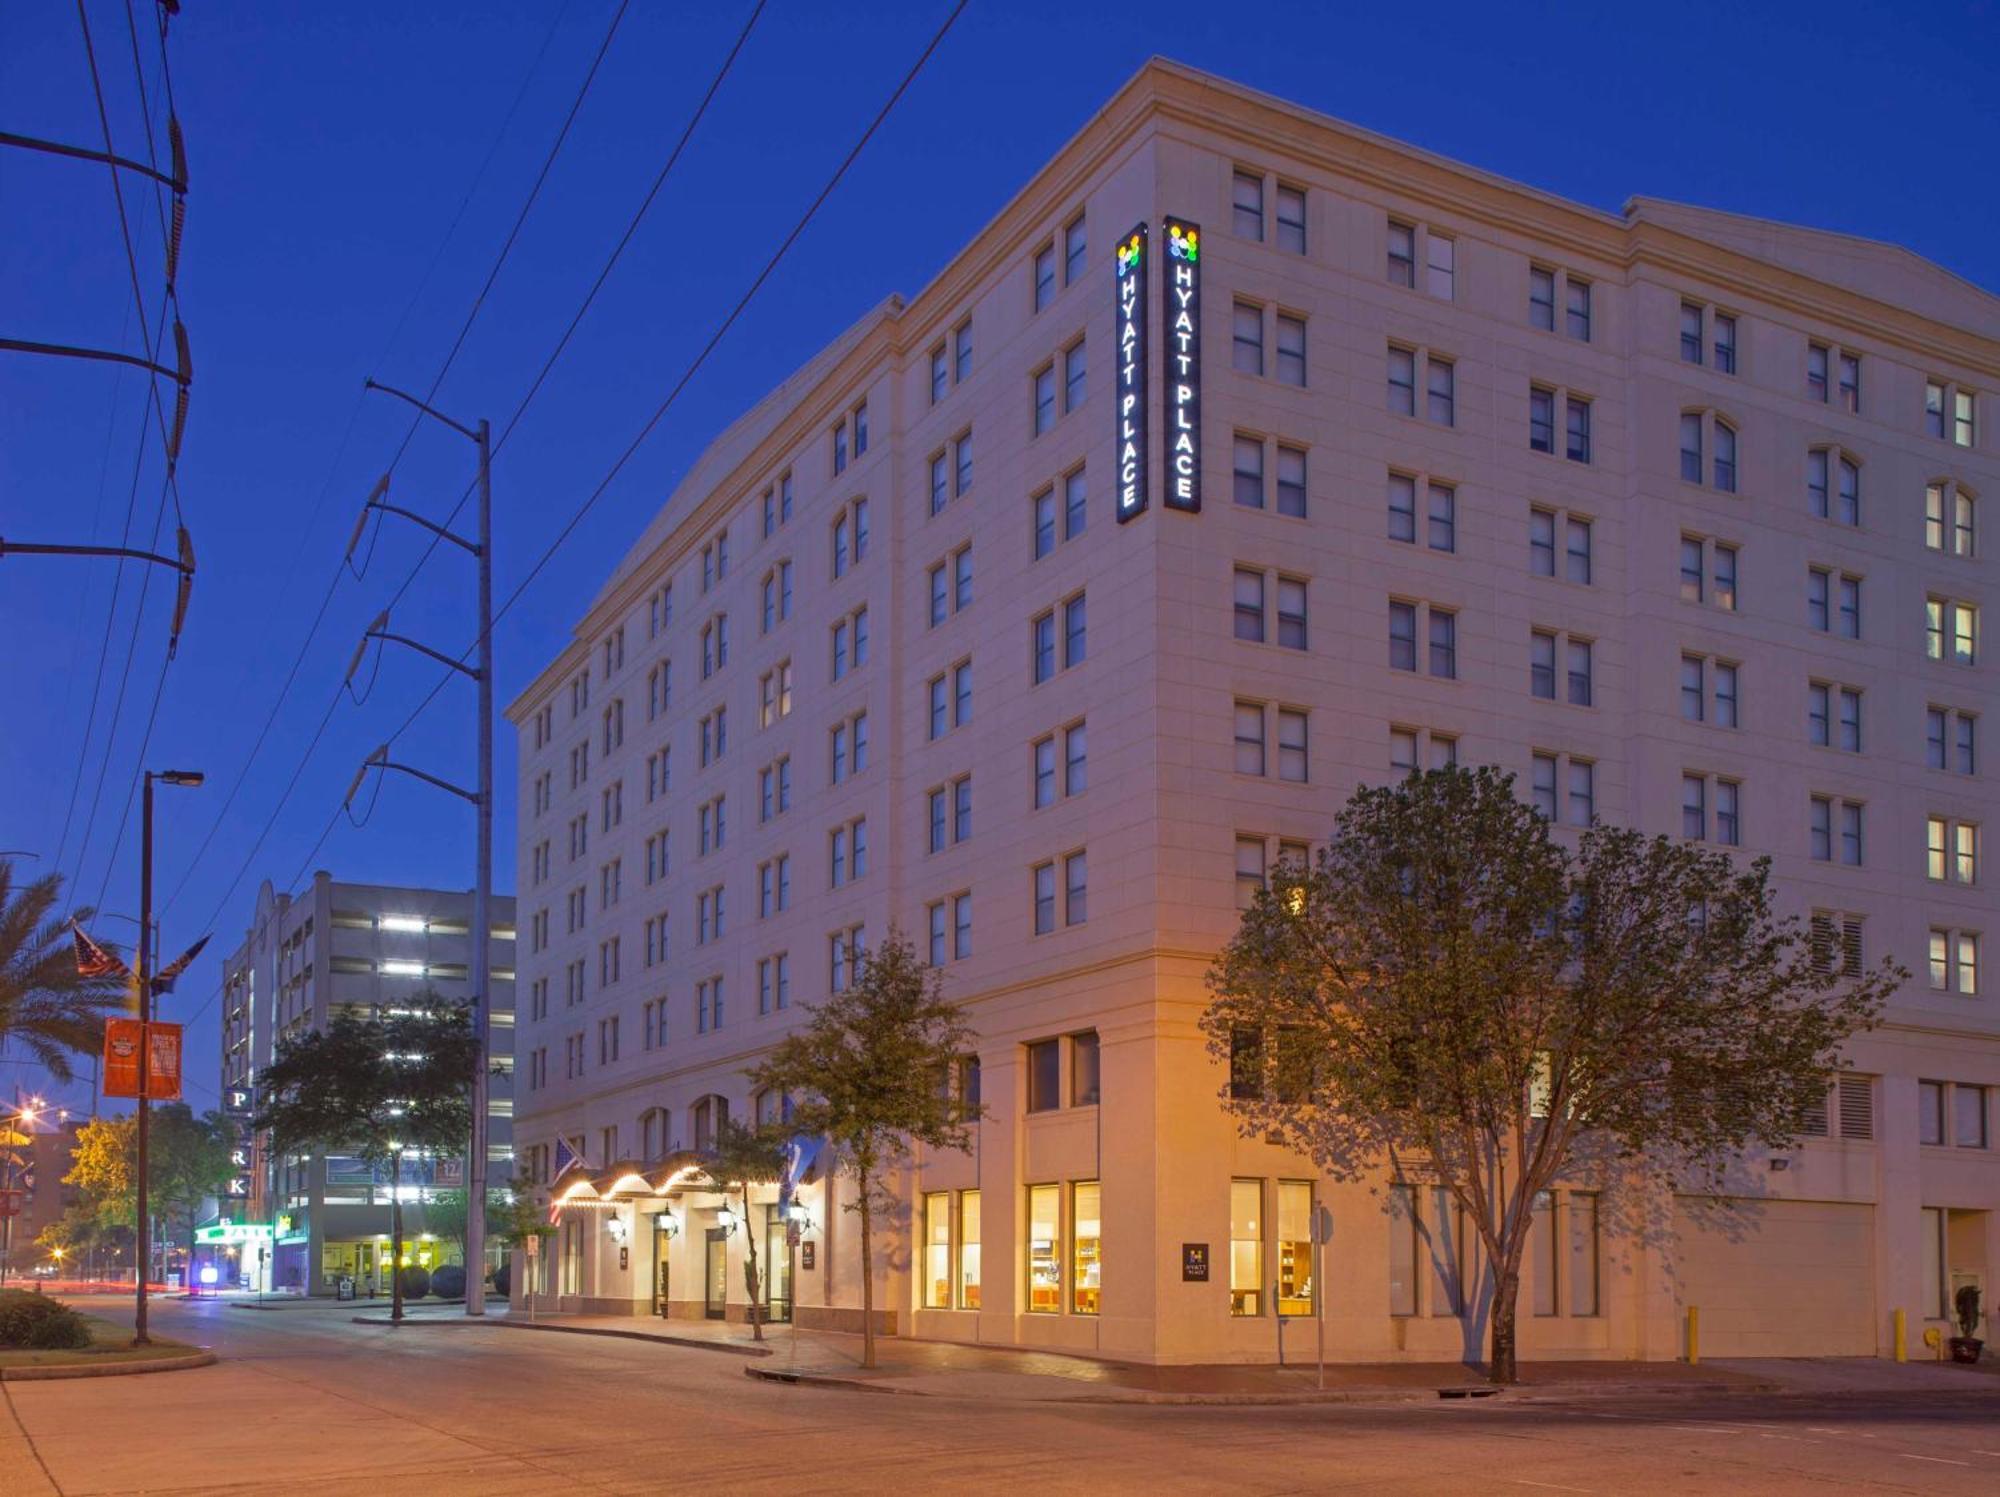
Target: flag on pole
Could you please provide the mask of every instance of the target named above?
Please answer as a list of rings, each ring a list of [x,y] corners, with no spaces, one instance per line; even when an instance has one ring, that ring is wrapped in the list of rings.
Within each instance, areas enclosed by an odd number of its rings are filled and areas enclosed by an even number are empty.
[[[799,1186],[816,1165],[824,1143],[820,1136],[800,1134],[788,1139],[783,1147],[783,1164],[778,1194],[779,1216],[784,1218]]]
[[[152,992],[156,997],[172,992],[176,980],[200,953],[210,939],[210,935],[205,935],[178,958],[159,971],[152,981]]]
[[[124,962],[93,940],[82,928],[80,923],[72,922],[78,976],[84,978],[97,978],[117,974],[132,975]]]
[[[551,1181],[560,1181],[567,1171],[586,1162],[578,1148],[572,1146],[567,1138],[559,1135],[556,1140]],[[561,1208],[559,1198],[552,1196],[549,1207],[548,1220],[553,1225],[559,1221]]]

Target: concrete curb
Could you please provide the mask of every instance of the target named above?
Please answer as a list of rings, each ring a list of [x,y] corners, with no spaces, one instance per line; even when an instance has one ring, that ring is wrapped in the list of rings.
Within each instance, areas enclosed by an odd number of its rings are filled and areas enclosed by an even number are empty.
[[[895,1386],[832,1374],[752,1366],[744,1369],[746,1376],[763,1381],[849,1392],[942,1398],[977,1397],[983,1402],[1026,1404],[1241,1407],[1355,1403],[1426,1402],[1457,1399],[1469,1402],[1560,1402],[1581,1398],[1627,1396],[1644,1393],[1700,1394],[1734,1393],[1763,1395],[1781,1391],[1779,1384],[1764,1382],[1754,1384],[1707,1382],[1664,1385],[1646,1383],[1547,1385],[1530,1391],[1522,1388],[1488,1390],[1477,1385],[1429,1389],[1320,1389],[1256,1394],[1175,1393],[1144,1390],[1009,1398],[988,1393],[968,1394]]]
[[[741,1345],[691,1337],[683,1337],[603,1327],[583,1327],[519,1321],[508,1318],[488,1322],[515,1330],[612,1338],[678,1346],[750,1358],[766,1358],[775,1354],[769,1346]]]
[[[97,1365],[65,1364],[0,1368],[0,1381],[18,1382],[125,1376],[181,1371],[215,1364],[219,1359],[215,1351],[203,1350],[188,1355],[140,1361],[130,1361]]]

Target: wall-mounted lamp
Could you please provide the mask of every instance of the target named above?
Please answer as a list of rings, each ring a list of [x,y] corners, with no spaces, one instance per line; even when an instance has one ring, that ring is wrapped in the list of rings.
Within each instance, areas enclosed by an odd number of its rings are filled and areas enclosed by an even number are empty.
[[[622,1245],[626,1241],[629,1229],[623,1216],[615,1211],[607,1214],[605,1220],[606,1231],[614,1242]]]
[[[669,1210],[663,1210],[656,1213],[653,1219],[656,1230],[669,1239],[676,1237],[680,1229],[678,1221]]]
[[[812,1220],[806,1205],[795,1199],[787,1206],[786,1219],[788,1223],[797,1227],[801,1233],[812,1230]]]
[[[736,1213],[730,1208],[726,1206],[719,1209],[717,1215],[717,1224],[726,1234],[734,1232],[739,1224],[739,1219]]]

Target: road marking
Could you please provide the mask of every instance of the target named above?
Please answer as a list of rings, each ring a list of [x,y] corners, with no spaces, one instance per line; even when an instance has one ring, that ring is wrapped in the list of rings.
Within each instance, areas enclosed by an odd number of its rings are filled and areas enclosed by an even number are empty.
[[[1545,1489],[1589,1494],[1591,1489],[1580,1488],[1519,1478],[1509,1478],[1516,1484],[1525,1485]]]
[[[1948,1459],[1905,1452],[1898,1452],[1899,1455],[1905,1458],[1964,1467],[1969,1466],[1969,1462]]]

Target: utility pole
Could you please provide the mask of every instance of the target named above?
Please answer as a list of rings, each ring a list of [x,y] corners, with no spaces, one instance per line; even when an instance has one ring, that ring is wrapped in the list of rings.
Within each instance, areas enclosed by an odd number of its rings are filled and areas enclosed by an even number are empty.
[[[199,771],[170,770],[157,773],[146,769],[143,776],[139,936],[135,969],[140,1040],[138,1096],[136,1102],[136,1195],[135,1230],[136,1292],[134,1345],[148,1345],[148,1279],[151,1251],[149,1208],[149,1133],[152,1000],[152,949],[151,945],[154,782],[156,778],[172,786],[199,787],[205,779]]]
[[[402,516],[472,554],[477,565],[477,667],[469,669],[459,660],[387,629],[387,613],[380,615],[364,636],[347,672],[351,680],[370,638],[404,644],[474,679],[476,691],[476,789],[471,792],[429,774],[388,760],[386,744],[368,759],[348,790],[349,803],[370,765],[400,770],[471,801],[477,818],[470,971],[472,1020],[478,1043],[478,1063],[472,1084],[470,1137],[466,1165],[466,1315],[484,1316],[485,1218],[487,1195],[491,1026],[491,923],[493,780],[492,754],[493,686],[492,617],[491,448],[490,423],[483,418],[470,429],[408,393],[369,378],[364,387],[395,396],[472,441],[478,452],[476,542],[470,542],[416,513],[388,502],[389,477],[385,474],[367,500],[348,547],[350,558],[359,542],[371,509]]]

